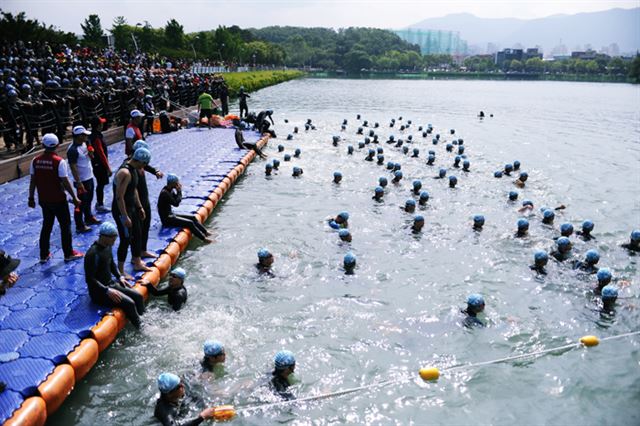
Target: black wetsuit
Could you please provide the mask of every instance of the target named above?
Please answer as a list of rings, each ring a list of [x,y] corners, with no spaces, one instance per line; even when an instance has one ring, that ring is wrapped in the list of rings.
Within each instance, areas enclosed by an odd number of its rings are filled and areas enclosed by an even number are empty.
[[[586,233],[582,231],[576,231],[576,235],[580,236],[583,240],[584,241],[596,240],[594,239],[596,238],[589,233]]]
[[[126,259],[127,251],[130,244],[131,248],[132,257],[141,257],[141,221],[136,207],[135,198],[138,182],[139,175],[136,169],[126,162],[120,166],[118,171],[123,168],[128,168],[131,178],[124,195],[124,201],[127,213],[132,223],[132,228],[125,228],[122,217],[122,214],[119,209],[117,201],[117,179],[113,179],[113,192],[112,213],[118,229],[120,243],[117,250],[117,257],[119,262],[124,262]]]
[[[155,176],[158,170],[150,165],[146,165],[143,171],[139,171],[139,175],[137,188],[138,192],[138,196],[145,212],[145,219],[141,223],[141,244],[140,242],[141,251],[147,251],[147,246],[151,221],[151,209],[149,199],[149,195],[145,171]]]
[[[172,308],[176,311],[180,310],[182,306],[186,303],[188,294],[186,289],[183,284],[176,288],[169,286],[168,285],[162,288],[157,288],[153,285],[147,286],[147,287],[152,295],[157,296],[161,296],[168,295],[168,301]]]
[[[537,272],[539,274],[546,275],[547,273],[544,267],[540,266],[532,265],[530,265],[530,269]]]
[[[550,253],[557,261],[562,262],[569,259],[571,257],[571,253],[562,253],[558,251],[553,251]]]
[[[463,326],[468,328],[481,327],[485,327],[485,324],[477,318],[475,314],[472,313],[467,310],[462,310],[461,312],[466,315],[466,316],[462,322]]]
[[[172,211],[172,206],[178,207],[182,199],[182,194],[181,190],[177,189],[174,191],[165,186],[160,192],[157,205],[159,215],[163,226],[166,227],[176,227],[187,228],[197,237],[202,240],[206,239],[206,229],[194,216],[175,214]]]
[[[91,299],[94,303],[105,306],[122,308],[130,322],[136,327],[140,327],[140,320],[139,316],[144,313],[144,300],[142,295],[135,290],[123,287],[119,282],[114,281],[113,277],[119,277],[120,274],[113,260],[111,247],[100,245],[96,240],[85,255],[84,260],[85,277]],[[110,288],[121,292],[122,299],[119,303],[114,302],[108,297],[107,293]]]
[[[157,400],[154,412],[154,416],[161,422],[163,426],[195,426],[200,424],[205,420],[199,416],[192,418],[180,420],[179,417],[185,417],[188,413],[188,405],[183,400],[175,404],[168,402],[161,397]]]
[[[640,252],[640,246],[636,245],[632,245],[631,243],[624,243],[626,244],[622,244],[621,247],[631,251],[638,252]]]
[[[287,391],[288,387],[290,386],[287,379],[279,376],[275,370],[272,374],[272,378],[270,381],[270,385],[273,391],[286,400],[292,400],[296,397],[289,391]]]
[[[590,274],[596,274],[599,268],[597,266],[580,261],[575,261],[573,267],[575,269],[579,269],[584,272]]]
[[[244,92],[239,94],[239,98],[240,116],[241,118],[244,117],[248,114],[248,111],[247,98],[250,98],[250,96]],[[245,113],[243,116],[243,112]]]
[[[236,128],[234,136],[237,146],[241,149],[252,149],[261,157],[266,157],[256,143],[247,142],[244,138],[244,136],[240,128]]]

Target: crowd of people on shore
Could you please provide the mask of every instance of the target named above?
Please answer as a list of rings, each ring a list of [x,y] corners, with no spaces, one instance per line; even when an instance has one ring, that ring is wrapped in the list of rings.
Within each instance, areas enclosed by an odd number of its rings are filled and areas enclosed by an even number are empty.
[[[0,159],[22,154],[41,147],[43,134],[53,133],[62,141],[75,125],[89,126],[94,116],[103,118],[105,127],[124,126],[129,120],[129,111],[139,109],[145,116],[142,132],[151,133],[154,119],[158,119],[160,132],[167,133],[180,127],[182,121],[170,112],[182,107],[195,105],[199,95],[204,91],[219,99],[222,115],[228,114],[229,90],[221,75],[199,75],[191,72],[192,61],[174,59],[153,55],[108,49],[96,50],[80,46],[2,42],[0,46],[0,137],[4,143],[0,145]]]

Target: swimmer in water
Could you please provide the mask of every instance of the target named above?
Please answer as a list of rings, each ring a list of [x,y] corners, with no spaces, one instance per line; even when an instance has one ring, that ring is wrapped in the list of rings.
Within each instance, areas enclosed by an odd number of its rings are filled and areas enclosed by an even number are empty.
[[[482,230],[485,223],[485,219],[483,215],[475,215],[473,218],[473,229],[476,231],[480,231]]]
[[[525,186],[525,183],[528,179],[528,173],[526,172],[521,172],[518,179],[514,181],[514,183],[517,187],[522,188],[526,187]]]
[[[434,179],[444,179],[446,176],[446,169],[440,167],[438,176],[434,177]]]
[[[412,151],[412,156],[410,157],[414,158],[418,158],[419,156],[419,150],[418,148],[414,148]]]
[[[640,252],[640,230],[633,230],[630,235],[630,238],[629,243],[622,244],[621,247],[626,249],[632,252]]]
[[[288,134],[286,138],[286,140],[293,140],[293,136],[292,134]]]
[[[285,148],[282,144],[279,144],[277,148],[278,150],[278,152],[282,152],[286,149]]]
[[[352,155],[354,151],[354,147],[352,145],[348,145],[347,149],[347,153],[348,155]]]
[[[352,242],[352,236],[348,229],[341,229],[338,234],[341,241],[348,242]]]
[[[333,136],[332,140],[333,146],[338,146],[339,140],[340,142],[340,137],[338,136]]]
[[[215,408],[207,408],[201,411],[198,416],[190,419],[183,419],[194,404],[192,398],[186,397],[185,383],[176,375],[171,373],[161,373],[157,380],[157,383],[160,395],[156,402],[154,413],[154,417],[159,420],[161,424],[165,426],[172,425],[197,425],[206,420],[214,418]]]
[[[464,160],[462,170],[465,172],[469,172],[470,170],[470,162],[468,160]]]
[[[503,173],[507,176],[511,176],[511,172],[513,172],[513,165],[509,163],[507,164],[505,164]]]
[[[581,228],[582,229],[578,231],[577,230],[576,235],[580,236],[584,241],[589,241],[596,238],[591,235],[591,233],[594,228],[594,223],[590,220],[586,220],[582,223]]]
[[[384,194],[384,190],[382,186],[377,186],[374,191],[374,196],[371,198],[377,201],[382,201]]]
[[[396,170],[394,173],[394,177],[392,181],[392,183],[397,184],[399,184],[403,177],[403,174],[401,170]]]
[[[429,154],[427,161],[427,165],[431,165],[430,166],[434,164],[436,158],[435,155],[431,154]]]
[[[518,171],[519,170],[521,165],[520,161],[516,160],[513,163],[513,169],[514,171]]]
[[[292,176],[295,177],[300,177],[303,173],[303,169],[299,167],[294,167],[293,169]]]
[[[555,217],[555,213],[551,210],[546,208],[543,212],[543,216],[542,223],[548,225],[552,225]]]
[[[338,213],[338,215],[334,218],[329,218],[329,226],[334,229],[347,228],[348,228],[348,225],[349,213],[345,211]]]
[[[601,293],[601,298],[603,306],[602,309],[605,313],[612,313],[615,311],[615,307],[616,301],[618,297],[618,290],[615,286],[611,285],[607,285],[602,288]]]
[[[517,231],[515,235],[515,237],[520,238],[527,237],[528,235],[529,223],[528,219],[522,218],[517,221]]]
[[[583,261],[576,261],[574,264],[574,269],[579,269],[584,272],[590,274],[597,273],[598,269],[596,265],[597,265],[600,259],[599,252],[595,249],[591,249],[586,252],[585,257]]]
[[[611,271],[607,268],[599,268],[596,274],[597,280],[598,282],[596,287],[593,292],[597,295],[601,294],[603,288],[611,283],[613,277]]]
[[[447,144],[446,145],[446,151],[448,152],[452,152],[453,150],[453,144],[449,143]]]
[[[379,165],[383,165],[385,160],[385,158],[383,154],[378,154],[377,157],[377,164]]]
[[[208,340],[204,343],[203,348],[204,355],[201,362],[202,372],[212,372],[218,377],[224,374],[224,364],[226,360],[226,354],[224,346],[220,342],[213,340]]]
[[[449,187],[451,188],[455,188],[457,184],[457,177],[455,176],[449,176]]]
[[[298,148],[296,148],[294,152],[294,157],[296,158],[300,158],[301,152],[302,151]]]
[[[420,206],[425,206],[427,203],[429,199],[429,193],[426,191],[422,191],[420,194],[419,199],[418,201]]]
[[[556,242],[556,250],[552,251],[551,254],[557,261],[562,262],[570,258],[572,254],[572,245],[568,237],[560,237]]]
[[[369,149],[368,154],[365,158],[365,161],[373,161],[376,154],[375,150],[373,149]]]
[[[516,201],[518,198],[518,192],[514,191],[510,191],[508,197],[510,202],[511,201]]]
[[[484,323],[476,316],[480,313],[484,311],[485,305],[484,299],[481,295],[477,294],[470,294],[467,299],[467,308],[461,311],[465,316],[462,325],[467,328],[485,327],[485,323]]]
[[[168,295],[168,303],[170,304],[174,311],[180,310],[186,302],[188,297],[187,289],[184,285],[184,281],[186,277],[186,271],[182,268],[179,267],[172,270],[169,274],[168,285],[163,288],[157,288],[148,281],[142,279],[139,283],[147,288],[150,293],[155,296],[161,296]]]
[[[419,233],[423,229],[425,222],[424,217],[421,215],[416,215],[414,218],[412,227],[412,231],[415,233]]]
[[[296,362],[293,353],[289,351],[283,350],[275,354],[274,361],[274,368],[270,384],[272,391],[281,397],[286,400],[292,400],[296,398],[288,389],[294,382],[294,374]]]
[[[503,172],[501,171],[497,171],[495,172],[494,173],[494,178],[502,178],[503,174]]]
[[[274,262],[274,257],[266,248],[261,248],[257,254],[258,258],[258,262],[256,266],[260,273],[271,273],[271,267]]]
[[[289,154],[285,154],[283,158],[285,162],[287,162],[291,161],[291,155]]]
[[[415,195],[419,195],[422,187],[422,184],[420,180],[414,180],[412,184],[413,189],[412,190],[413,194]]]
[[[346,275],[350,275],[354,274],[354,272],[356,265],[356,256],[349,252],[344,256],[343,261],[343,265],[345,272]]]
[[[567,222],[568,223],[565,223],[561,224],[560,228],[561,236],[566,237],[570,237],[573,233],[574,229],[572,224]]]
[[[379,186],[383,188],[387,186],[388,182],[387,178],[383,176],[378,179]]]
[[[335,184],[339,184],[341,182],[342,178],[342,173],[338,171],[335,171],[333,174],[333,181]]]
[[[535,271],[539,274],[546,275],[547,273],[545,268],[548,262],[549,257],[546,251],[541,250],[534,252],[534,264],[530,265],[530,269]]]
[[[277,171],[279,167],[280,163],[281,162],[277,159],[273,159],[272,162],[272,168]]]
[[[456,156],[454,159],[453,167],[458,168],[460,167],[461,156],[457,155]]]
[[[271,176],[273,168],[273,165],[271,163],[267,163],[265,166],[265,175],[267,176]]]
[[[414,213],[415,211],[416,204],[415,200],[411,199],[407,199],[409,200],[406,200],[404,207],[401,207],[405,212],[410,213]]]

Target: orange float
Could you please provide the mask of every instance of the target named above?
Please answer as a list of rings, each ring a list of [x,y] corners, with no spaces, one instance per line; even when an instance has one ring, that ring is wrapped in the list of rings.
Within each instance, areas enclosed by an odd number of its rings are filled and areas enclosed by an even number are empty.
[[[99,348],[97,343],[93,338],[82,339],[80,344],[70,353],[67,356],[68,361],[74,370],[76,382],[80,381],[90,370],[97,361],[99,356]]]
[[[179,246],[183,252],[186,248],[189,242],[189,235],[183,230],[184,231],[180,231],[174,238],[174,240]]]
[[[111,315],[118,321],[118,332],[120,332],[125,327],[127,323],[127,319],[125,314],[123,310],[117,307],[112,309],[109,313]]]
[[[141,294],[145,302],[148,298],[149,294],[147,287],[139,284],[136,284],[132,289]]]
[[[159,283],[160,279],[160,274],[157,268],[153,267],[150,269],[152,270],[145,273],[142,278],[155,286]]]
[[[167,254],[166,253],[162,253],[154,262],[154,264],[158,270],[161,276],[164,277],[172,266],[172,261],[171,257]]]
[[[173,241],[171,241],[164,250],[164,252],[168,254],[174,264],[176,260],[177,260],[181,252],[181,247],[177,242]]]
[[[118,327],[119,325],[117,319],[110,315],[105,315],[101,321],[95,326],[91,330],[93,337],[98,344],[99,350],[101,352],[105,350],[114,340],[118,333]]]
[[[213,192],[218,195],[219,199],[221,199],[226,191],[221,188],[219,187],[221,186],[217,186],[214,190]]]
[[[203,205],[202,207],[206,208],[210,214],[212,212],[215,206],[215,203],[208,199],[203,203]]]
[[[222,193],[226,193],[229,187],[229,183],[227,182],[228,178],[226,178],[221,182],[219,183],[217,188],[219,188],[224,192]]]
[[[25,399],[19,409],[14,412],[11,418],[4,423],[4,426],[42,426],[46,423],[47,413],[46,403],[43,398],[35,396]]]
[[[62,364],[57,366],[54,370],[38,388],[40,395],[46,404],[47,417],[55,412],[60,406],[73,389],[75,384],[75,376],[74,369],[68,364]]]

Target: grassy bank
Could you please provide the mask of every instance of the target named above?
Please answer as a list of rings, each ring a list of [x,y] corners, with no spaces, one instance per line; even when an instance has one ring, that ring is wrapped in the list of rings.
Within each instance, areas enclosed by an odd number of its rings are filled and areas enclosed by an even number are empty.
[[[281,83],[290,80],[302,77],[305,73],[294,70],[288,71],[261,71],[225,73],[223,74],[229,88],[229,93],[231,97],[236,97],[240,87],[243,86],[246,92],[252,92],[263,88]]]
[[[311,77],[322,78],[353,78],[376,79],[429,79],[442,80],[457,79],[480,80],[516,80],[539,81],[567,81],[590,82],[632,83],[631,79],[626,76],[575,74],[547,74],[525,73],[499,73],[477,72],[440,72],[418,73],[364,73],[357,75],[351,75],[326,72],[319,72],[310,74]]]

